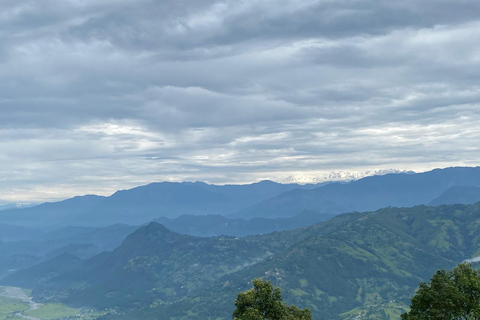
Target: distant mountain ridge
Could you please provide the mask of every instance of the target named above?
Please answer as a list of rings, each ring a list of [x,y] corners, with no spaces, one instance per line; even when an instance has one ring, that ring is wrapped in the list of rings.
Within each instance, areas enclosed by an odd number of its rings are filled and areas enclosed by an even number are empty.
[[[92,195],[80,196],[54,203],[46,203],[33,207],[22,209],[0,210],[0,223],[5,223],[28,227],[42,228],[51,230],[72,225],[78,225],[95,227],[121,223],[132,225],[140,225],[160,217],[168,217],[172,218],[187,214],[196,215],[226,214],[232,213],[286,191],[297,189],[313,189],[316,185],[281,184],[270,181],[263,181],[247,185],[227,185],[223,186],[211,185],[200,182],[185,182],[181,183],[163,182],[155,183],[126,190],[119,190],[109,197],[105,197]]]
[[[443,193],[438,197],[431,201],[429,204],[434,206],[438,205],[461,204],[469,204],[474,203],[480,201],[480,187],[466,186],[455,186],[450,188]]]
[[[19,208],[17,209],[24,208],[40,205],[39,204],[41,203],[3,203],[5,204],[0,204],[0,211],[3,210],[8,209],[12,209]]]
[[[348,183],[332,183],[309,190],[294,190],[286,192],[233,214],[229,217],[249,219],[255,217],[263,217],[267,218],[290,217],[304,210],[309,210],[320,213],[338,214],[355,211],[369,211],[391,206],[396,207],[409,207],[429,203],[450,188],[456,186],[480,187],[480,167],[453,167],[455,168],[438,169],[428,172],[415,174],[403,173],[368,177]]]
[[[379,175],[364,178],[347,183],[307,184],[280,184],[269,180],[247,185],[211,185],[200,182],[185,182],[181,183],[161,182],[126,190],[120,190],[108,197],[90,195],[69,199],[59,202],[42,204],[34,207],[0,211],[0,223],[51,230],[73,225],[96,227],[106,226],[117,223],[132,225],[140,225],[161,217],[174,218],[184,215],[221,215],[236,219],[269,218],[290,218],[305,211],[310,211],[319,214],[336,214],[354,211],[368,211],[390,206],[405,207],[429,203],[452,187],[480,187],[480,167],[455,167],[414,174],[409,172]]]
[[[100,228],[76,227],[68,227],[48,233],[44,233],[34,229],[29,229],[21,227],[7,226],[7,230],[11,230],[17,233],[14,238],[7,233],[2,234],[4,238],[8,236],[10,241],[6,242],[0,241],[0,278],[1,278],[21,269],[27,268],[64,253],[68,253],[76,256],[79,258],[89,258],[101,252],[117,248],[129,234],[139,228],[135,226],[117,225]]]
[[[214,236],[225,235],[241,237],[251,235],[265,234],[277,231],[291,230],[300,227],[304,227],[333,218],[336,215],[325,214],[321,214],[311,211],[304,211],[299,214],[288,218],[277,218],[273,219],[261,218],[254,218],[249,220],[239,219],[233,219],[218,215],[200,215],[196,216],[190,215],[183,215],[174,219],[170,219],[164,217],[153,220],[154,222],[158,222],[175,232],[196,236]]]
[[[398,174],[402,173],[407,174],[415,174],[415,172],[406,170],[390,169],[382,169],[378,170],[356,171],[334,171],[326,173],[320,174],[301,174],[293,175],[283,179],[277,181],[281,183],[316,183],[339,182],[349,182],[361,179],[366,177],[373,176],[391,174]]]

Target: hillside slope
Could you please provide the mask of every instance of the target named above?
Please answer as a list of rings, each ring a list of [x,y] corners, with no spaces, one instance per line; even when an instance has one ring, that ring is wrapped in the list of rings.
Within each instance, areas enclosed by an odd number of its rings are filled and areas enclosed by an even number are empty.
[[[436,206],[436,205],[453,204],[469,204],[474,203],[480,201],[480,187],[464,186],[456,186],[450,188],[443,193],[441,195],[430,202],[429,205]]]
[[[249,288],[251,279],[262,276],[281,288],[287,302],[311,309],[315,319],[354,319],[357,314],[373,308],[398,314],[421,281],[427,280],[436,269],[449,268],[465,259],[480,256],[480,203],[472,205],[448,205],[435,207],[419,206],[412,208],[387,208],[372,212],[345,214],[306,228],[242,238],[224,237],[199,238],[177,234],[156,223],[139,229],[127,238],[121,246],[111,253],[103,253],[86,261],[81,269],[60,275],[43,284],[38,284],[34,291],[35,298],[45,301],[54,300],[77,306],[114,307],[120,311],[108,319],[230,319],[236,294]]]
[[[133,307],[140,302],[147,305],[173,302],[218,279],[222,276],[242,269],[286,248],[260,239],[251,240],[228,237],[200,238],[174,233],[158,223],[151,223],[137,230],[126,239],[121,246],[112,252],[105,252],[85,261],[79,269],[59,276],[44,284],[39,283],[34,292],[36,298],[45,301],[54,297],[79,306],[88,305],[99,307]],[[25,277],[31,272],[36,272],[35,267],[21,271]],[[20,279],[13,276],[8,278],[10,284],[12,279]]]
[[[235,213],[230,217],[247,219],[257,217],[275,218],[292,216],[304,210],[309,210],[319,213],[327,213],[336,214],[357,211],[371,211],[386,207],[411,207],[416,205],[427,204],[453,186],[459,186],[480,187],[480,167],[456,167],[452,168],[440,169],[418,174],[391,174],[364,178],[347,184],[333,183],[310,190],[295,190],[287,192]]]
[[[51,230],[70,226],[101,227],[119,223],[134,225],[140,225],[160,217],[167,217],[172,218],[187,214],[196,215],[229,214],[274,196],[282,192],[299,188],[304,189],[311,189],[316,185],[281,184],[269,181],[263,181],[255,184],[216,186],[199,182],[193,183],[186,182],[180,183],[167,182],[155,183],[126,190],[119,190],[109,197],[89,196],[76,197],[58,202],[41,204],[30,208],[6,210],[0,211],[0,222],[20,226],[40,228]]]
[[[126,313],[125,319],[154,319],[160,315],[174,319],[229,319],[234,307],[233,302],[237,293],[249,288],[251,278],[262,277],[281,287],[287,302],[311,309],[315,319],[354,319],[357,314],[376,307],[380,314],[386,310],[398,315],[416,289],[420,281],[426,281],[438,268],[449,268],[466,259],[480,255],[480,204],[466,206],[460,205],[433,207],[420,206],[413,208],[388,208],[374,212],[346,214],[308,228],[269,235],[271,241],[284,237],[295,243],[287,249],[243,270],[225,276],[216,283],[172,304],[161,304],[155,309],[144,309]]]

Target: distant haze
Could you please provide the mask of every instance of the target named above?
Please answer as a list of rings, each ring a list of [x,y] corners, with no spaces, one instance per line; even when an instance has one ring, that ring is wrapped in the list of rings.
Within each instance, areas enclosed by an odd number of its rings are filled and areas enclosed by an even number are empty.
[[[418,172],[449,166],[476,166],[480,157],[480,2],[475,0],[335,1],[258,0],[254,1],[167,0],[43,1],[3,0],[0,7],[0,202],[39,202],[90,193],[107,195],[116,191],[156,181],[203,181],[211,183],[247,183],[267,179],[283,182],[321,182],[326,177],[362,176],[380,170],[412,170]]]

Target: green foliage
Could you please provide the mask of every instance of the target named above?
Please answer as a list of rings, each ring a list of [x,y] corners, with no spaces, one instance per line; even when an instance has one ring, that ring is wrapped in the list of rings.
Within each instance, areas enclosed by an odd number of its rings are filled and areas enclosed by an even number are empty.
[[[187,297],[181,302],[159,308],[155,314],[166,314],[176,319],[228,319],[228,315],[233,311],[229,302],[234,300],[237,293],[249,289],[251,279],[261,277],[282,290],[282,296],[286,303],[310,309],[315,319],[336,320],[346,318],[355,319],[358,314],[363,319],[399,319],[420,281],[427,281],[435,271],[442,268],[451,268],[466,259],[480,255],[480,204],[469,206],[458,205],[435,207],[420,206],[412,208],[388,208],[373,212],[347,214],[308,228],[258,237],[248,237],[256,240],[268,238],[271,243],[288,242],[286,249],[254,265],[224,277],[217,282]],[[357,309],[356,315],[347,312]],[[385,311],[385,305],[392,307]],[[388,314],[385,318],[382,309]]]
[[[429,283],[422,282],[416,294],[412,299],[411,310],[401,316],[403,320],[446,320],[469,319],[476,320],[480,319],[480,271],[472,269],[471,265],[463,263],[459,265],[450,271],[443,270],[438,270],[431,279]]]
[[[388,208],[373,212],[345,214],[323,223],[291,231],[243,238],[224,237],[198,238],[174,234],[155,224],[140,229],[128,238],[119,249],[90,260],[83,273],[68,274],[54,279],[34,291],[37,296],[74,305],[116,308],[118,314],[106,315],[103,319],[147,320],[156,319],[189,320],[198,319],[215,320],[231,318],[237,293],[251,288],[251,279],[261,277],[282,290],[282,297],[286,303],[310,309],[314,318],[321,320],[357,319],[399,319],[420,281],[427,281],[437,269],[452,268],[460,262],[480,255],[480,203],[471,206],[455,205],[435,207],[419,206],[412,208]]]
[[[71,308],[60,304],[44,304],[46,305],[41,305],[38,309],[26,311],[25,315],[36,318],[44,320],[49,320],[64,319],[68,317],[73,317],[80,314],[81,312],[80,310]]]
[[[256,263],[279,251],[284,250],[286,246],[270,241],[263,241],[255,237],[243,239],[228,236],[199,238],[175,233],[156,223],[152,223],[139,229],[128,237],[120,247],[113,251],[96,256],[86,262],[87,267],[77,269],[38,285],[33,292],[35,299],[42,302],[62,302],[76,307],[91,306],[99,309],[117,307],[123,310],[144,307],[152,308],[174,302],[224,276]],[[31,274],[36,268],[30,268],[25,272]],[[60,264],[53,270],[60,270]],[[24,279],[28,276],[22,274]]]
[[[236,309],[233,313],[234,320],[311,320],[311,313],[309,309],[302,310],[294,306],[287,306],[283,301],[280,289],[273,286],[270,281],[264,281],[260,278],[252,280],[254,287],[246,292],[239,293],[235,302]]]
[[[29,304],[20,300],[16,299],[9,298],[2,295],[3,294],[2,290],[4,289],[0,288],[0,320],[15,319],[16,319],[16,314],[20,312],[22,312],[29,309]]]

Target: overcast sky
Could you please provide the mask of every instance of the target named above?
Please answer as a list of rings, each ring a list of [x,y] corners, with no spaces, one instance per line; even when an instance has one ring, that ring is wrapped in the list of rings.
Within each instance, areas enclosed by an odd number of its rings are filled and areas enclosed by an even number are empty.
[[[309,176],[331,171],[358,171],[389,168],[421,171],[455,165],[479,165],[480,159],[480,1],[476,0],[320,0],[235,0],[229,1],[185,0],[0,0],[0,201],[42,201],[89,193],[104,194],[153,181],[201,180],[213,183],[242,183],[301,174]]]

